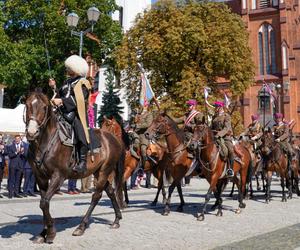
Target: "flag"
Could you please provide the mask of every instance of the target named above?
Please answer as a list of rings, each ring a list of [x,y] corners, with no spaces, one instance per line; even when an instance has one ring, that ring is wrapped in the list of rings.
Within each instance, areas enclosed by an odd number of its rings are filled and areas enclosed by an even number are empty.
[[[142,72],[141,75],[141,84],[140,101],[140,105],[142,105],[144,107],[148,106],[150,104],[151,98],[152,100],[155,96],[151,86],[149,80],[148,80],[144,70],[141,66],[142,65],[138,64],[139,67]]]
[[[264,86],[265,86],[265,90],[266,90],[268,94],[269,92],[270,97],[270,101],[273,107],[275,107],[275,103],[277,100],[277,98],[270,86],[269,84],[265,83]]]
[[[228,109],[231,103],[231,101],[230,100],[226,94],[225,92],[224,94],[224,106]]]
[[[209,107],[214,108],[214,106],[213,106],[208,102],[209,92],[211,89],[208,87],[204,87],[204,94],[205,102]]]

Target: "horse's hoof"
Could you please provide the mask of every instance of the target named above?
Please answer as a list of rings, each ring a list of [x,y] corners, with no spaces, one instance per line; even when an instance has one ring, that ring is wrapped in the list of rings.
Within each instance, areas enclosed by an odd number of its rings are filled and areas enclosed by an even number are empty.
[[[164,216],[168,216],[170,212],[169,210],[164,210],[162,214]]]
[[[53,244],[54,238],[50,237],[52,238],[48,238],[48,236],[45,241],[45,243],[49,244]]]
[[[205,217],[204,218],[204,214],[200,214],[197,218],[198,221],[204,221]]]
[[[154,207],[157,205],[157,204],[158,203],[153,201],[150,205]]]
[[[285,196],[283,199],[282,197],[282,202],[287,202],[287,198]]]
[[[122,205],[122,209],[124,209],[128,208],[128,203],[124,202]]]
[[[261,187],[257,187],[257,191],[261,191]]]
[[[223,212],[222,211],[218,211],[216,215],[218,217],[222,217],[223,216]]]
[[[242,202],[239,204],[239,208],[245,208],[246,206],[246,204]]]
[[[238,214],[239,214],[243,211],[239,208],[237,209],[236,209],[235,213]]]
[[[71,234],[74,236],[82,236],[84,234],[84,230],[80,228],[76,228],[74,232]]]
[[[33,240],[33,243],[36,244],[41,244],[45,243],[45,238],[39,235],[40,236],[36,236]]]
[[[118,223],[113,223],[110,227],[110,229],[118,229],[120,226],[120,224]]]

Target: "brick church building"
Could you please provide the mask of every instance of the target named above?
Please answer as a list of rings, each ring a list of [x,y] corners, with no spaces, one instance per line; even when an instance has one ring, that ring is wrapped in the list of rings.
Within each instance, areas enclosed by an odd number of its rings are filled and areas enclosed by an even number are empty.
[[[240,14],[249,32],[249,43],[252,50],[254,63],[256,67],[255,74],[255,82],[252,87],[245,92],[241,99],[241,112],[244,118],[244,125],[247,126],[251,120],[251,114],[259,113],[262,121],[264,112],[267,121],[272,119],[274,112],[282,112],[287,120],[295,119],[296,125],[294,128],[294,132],[300,133],[300,21],[299,0],[233,0],[228,2],[234,12]],[[264,80],[271,88],[275,96],[275,100],[264,88]]]

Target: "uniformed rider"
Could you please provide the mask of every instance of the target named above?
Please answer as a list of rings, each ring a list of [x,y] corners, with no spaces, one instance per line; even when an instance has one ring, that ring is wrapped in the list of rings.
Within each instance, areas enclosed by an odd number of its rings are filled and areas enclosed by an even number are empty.
[[[257,151],[260,147],[262,144],[261,138],[263,135],[263,128],[259,120],[259,115],[257,114],[255,114],[251,116],[251,118],[252,122],[249,125],[246,130],[243,134],[249,138],[250,139],[250,143],[253,144],[254,152],[258,152]]]
[[[281,113],[277,113],[274,115],[275,123],[272,129],[272,132],[274,136],[276,142],[278,142],[281,148],[286,154],[288,158],[288,163],[290,169],[291,165],[293,155],[293,151],[292,147],[289,142],[290,136],[290,129],[288,124],[283,121],[283,116]]]
[[[212,129],[217,142],[220,146],[222,148],[226,147],[228,152],[229,165],[226,172],[228,177],[233,177],[234,175],[233,167],[234,161],[234,150],[232,134],[231,117],[229,114],[224,111],[224,102],[222,102],[218,101],[214,103],[215,109],[215,114],[212,120]]]

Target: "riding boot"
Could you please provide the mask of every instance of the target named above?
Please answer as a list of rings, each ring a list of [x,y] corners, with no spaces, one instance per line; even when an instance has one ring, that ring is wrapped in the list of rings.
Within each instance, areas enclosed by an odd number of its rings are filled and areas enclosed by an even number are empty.
[[[84,173],[87,169],[86,163],[87,161],[87,154],[88,150],[86,145],[82,144],[80,145],[79,154],[79,163],[73,167],[73,170],[76,172],[80,173]]]
[[[229,177],[233,177],[234,175],[233,167],[234,163],[234,156],[231,156],[230,154],[229,159],[229,163],[228,168],[226,172],[226,175]]]

